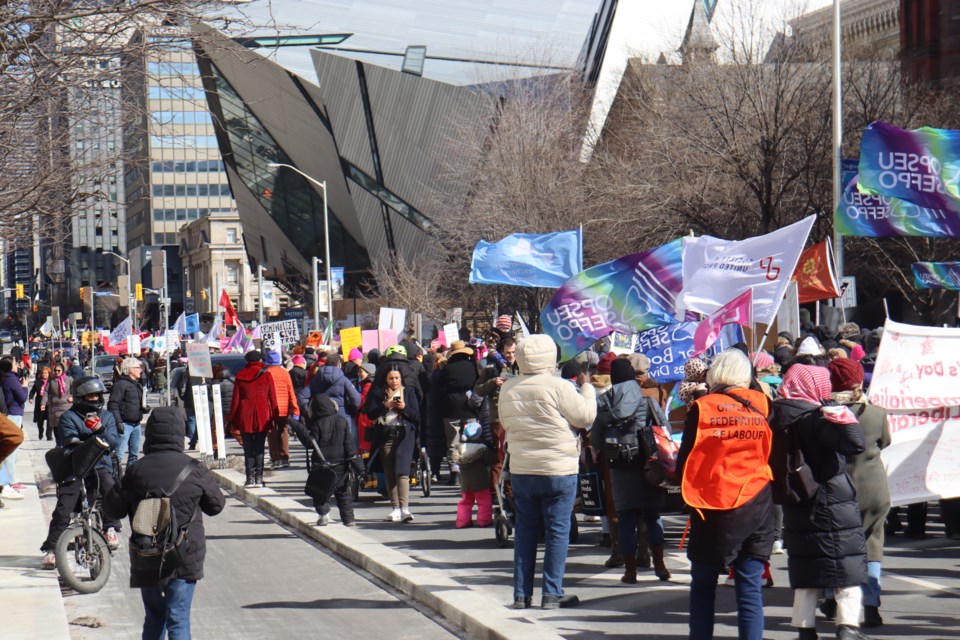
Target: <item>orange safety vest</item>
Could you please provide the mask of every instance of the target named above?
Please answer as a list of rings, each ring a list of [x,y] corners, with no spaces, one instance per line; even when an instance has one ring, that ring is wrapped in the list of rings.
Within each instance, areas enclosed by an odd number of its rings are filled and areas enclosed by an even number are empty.
[[[751,409],[727,395],[712,393],[697,400],[694,404],[698,407],[699,419],[696,440],[684,466],[681,487],[682,495],[686,503],[695,509],[728,510],[737,508],[750,501],[774,478],[768,462],[772,443],[772,432],[765,418],[770,412],[770,401],[763,393],[753,390],[737,388],[728,392],[748,401],[757,411]]]

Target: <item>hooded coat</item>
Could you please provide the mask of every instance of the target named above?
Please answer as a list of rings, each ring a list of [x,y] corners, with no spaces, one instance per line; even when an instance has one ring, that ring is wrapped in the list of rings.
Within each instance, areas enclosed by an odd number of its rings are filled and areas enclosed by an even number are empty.
[[[128,466],[121,482],[114,486],[104,497],[103,505],[105,513],[112,518],[133,517],[141,500],[147,497],[160,497],[163,490],[169,490],[184,467],[192,461],[184,452],[185,424],[182,412],[174,407],[158,407],[152,411],[146,425],[143,458]],[[187,552],[182,565],[173,571],[167,580],[159,581],[156,576],[141,575],[131,570],[130,586],[135,588],[161,586],[172,579],[198,580],[203,578],[203,568],[206,550],[203,517],[196,510],[211,517],[219,514],[225,506],[225,498],[211,472],[204,465],[197,465],[170,498],[179,525],[186,530]]]
[[[321,393],[311,399],[306,417],[306,430],[316,441],[326,461],[338,467],[338,472],[347,470],[343,463],[350,463],[359,474],[363,472],[363,462],[358,458],[349,420],[338,413],[338,407],[330,397]],[[312,455],[314,464],[319,464],[320,460],[315,453]]]
[[[360,405],[360,399],[359,394],[354,386],[347,378],[339,367],[333,366],[322,366],[310,380],[309,384],[310,398],[324,394],[337,403],[340,415],[347,418],[357,411]]]
[[[607,428],[612,423],[640,414],[638,418],[642,423],[647,418],[647,404],[645,395],[639,385],[632,379],[614,385],[597,399],[597,416],[590,433],[590,447],[602,452]],[[665,503],[665,492],[663,488],[650,486],[644,479],[643,464],[630,467],[610,468],[614,504],[617,512],[638,509],[662,509]]]
[[[840,425],[824,419],[819,406],[799,400],[780,399],[775,402],[774,417],[771,423],[775,438],[784,437],[784,427],[789,426],[797,436],[800,450],[820,487],[816,498],[808,504],[783,506],[784,545],[788,552],[788,573],[791,588],[815,588],[857,586],[866,583],[866,544],[856,492],[847,470],[846,457],[864,453],[864,436],[859,424]]]
[[[64,442],[74,438],[83,441],[97,435],[85,425],[85,416],[74,405],[69,410],[63,413],[60,419],[59,426]],[[102,431],[99,435],[108,443],[111,452],[115,452],[120,443],[121,438],[118,426],[113,415],[107,409],[102,409],[99,413]],[[114,469],[111,455],[103,455],[96,464],[95,468],[105,470],[112,473]]]
[[[476,365],[469,354],[460,353],[450,357],[441,375],[440,380],[443,396],[443,417],[448,420],[454,420],[465,421],[478,418],[478,411],[469,401],[468,392],[472,392],[478,380],[478,374]]]
[[[596,393],[592,385],[584,385],[579,388],[556,375],[557,346],[549,336],[536,333],[518,342],[516,354],[520,375],[506,381],[501,388],[499,403],[499,418],[505,430],[507,446],[510,454],[510,471],[515,474],[543,476],[565,476],[577,474],[579,469],[579,440],[573,429],[584,429],[593,423],[597,415]]]
[[[236,374],[228,421],[231,429],[245,433],[257,433],[269,430],[277,413],[277,402],[273,382],[262,362],[250,362]]]

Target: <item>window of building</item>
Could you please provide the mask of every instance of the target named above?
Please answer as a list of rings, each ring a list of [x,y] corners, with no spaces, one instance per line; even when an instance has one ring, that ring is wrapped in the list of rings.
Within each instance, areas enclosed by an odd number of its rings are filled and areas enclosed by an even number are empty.
[[[228,243],[235,244],[238,242],[238,229],[235,227],[228,227],[226,230],[226,240]]]
[[[225,267],[227,284],[234,285],[239,285],[240,281],[240,261],[229,260],[224,263]]]

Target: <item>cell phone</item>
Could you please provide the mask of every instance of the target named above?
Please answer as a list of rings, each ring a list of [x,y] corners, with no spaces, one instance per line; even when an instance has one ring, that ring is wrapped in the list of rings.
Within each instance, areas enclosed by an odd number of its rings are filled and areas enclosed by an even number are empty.
[[[395,395],[392,400],[394,401],[392,402],[397,402],[401,401],[401,396],[399,395]]]
[[[85,416],[85,420],[93,420],[98,419],[99,415],[95,412],[88,412]]]

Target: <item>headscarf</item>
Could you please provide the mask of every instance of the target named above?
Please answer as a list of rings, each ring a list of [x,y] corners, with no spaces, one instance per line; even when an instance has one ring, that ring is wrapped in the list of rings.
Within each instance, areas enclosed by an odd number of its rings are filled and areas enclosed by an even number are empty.
[[[862,384],[864,379],[864,371],[862,366],[858,361],[847,358],[838,358],[831,361],[828,366],[832,388],[834,392],[849,391]]]
[[[688,405],[692,404],[695,399],[695,394],[699,391],[707,392],[707,388],[705,382],[706,373],[708,368],[707,364],[700,358],[691,358],[684,364],[684,380],[679,384],[678,395],[681,401]]]
[[[759,355],[755,352],[751,353],[750,356],[751,361],[756,360],[755,366],[758,371],[766,369],[773,366],[775,363],[773,357],[765,351],[760,351]]]
[[[796,363],[789,368],[778,390],[780,397],[792,400],[798,400],[818,405],[831,397],[830,373],[825,367]]]

